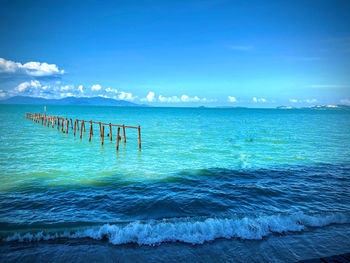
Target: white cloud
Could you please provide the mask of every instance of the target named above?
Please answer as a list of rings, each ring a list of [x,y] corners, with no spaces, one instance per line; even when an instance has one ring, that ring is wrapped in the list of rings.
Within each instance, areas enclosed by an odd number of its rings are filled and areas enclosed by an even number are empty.
[[[186,95],[182,95],[181,97],[181,101],[184,102],[193,102],[206,101],[206,98],[202,99],[201,100],[198,96],[190,97]]]
[[[158,96],[158,100],[163,103],[169,103],[190,102],[211,102],[216,100],[209,100],[206,98],[199,98],[198,96],[190,97],[187,95],[183,94],[180,98],[177,96],[165,97],[161,95]]]
[[[340,103],[345,104],[350,104],[350,99],[342,99],[341,98]]]
[[[252,99],[254,103],[262,102],[263,103],[267,102],[268,101],[264,98],[260,98],[254,97]]]
[[[72,88],[71,85],[66,85],[64,86],[63,86],[59,89],[62,91],[66,91]]]
[[[128,93],[128,92],[121,91],[118,96],[119,99],[124,100],[132,101],[136,98],[132,96],[132,93]]]
[[[44,63],[38,62],[28,62],[24,64],[18,63],[20,62],[15,62],[8,60],[3,59],[5,58],[0,58],[0,73],[18,73],[27,74],[27,75],[40,77],[41,76],[48,76],[60,74],[64,74],[64,70],[60,70],[55,64],[50,64],[43,62]]]
[[[233,96],[228,96],[228,101],[231,102],[238,102],[236,98]]]
[[[109,93],[116,93],[117,94],[118,93],[117,89],[114,89],[108,88],[104,90]]]
[[[294,99],[289,99],[289,102],[294,103],[316,103],[317,101],[317,99],[306,99],[302,100]]]
[[[18,85],[15,90],[18,92],[22,92],[29,88],[29,87],[38,88],[42,85],[41,84],[40,82],[36,80],[31,80],[33,81],[24,82]]]
[[[0,97],[5,97],[6,96],[6,92],[5,94],[3,90],[0,90]]]
[[[316,103],[317,101],[317,99],[307,99],[302,102],[311,103]]]
[[[181,97],[181,101],[185,102],[189,102],[190,100],[189,96],[185,95],[182,95]]]
[[[102,88],[101,85],[97,84],[93,85],[91,88],[91,90],[96,91],[102,90],[100,89]]]
[[[83,86],[84,85],[80,85],[79,84],[78,89],[81,93],[84,93]]]
[[[16,87],[17,91],[21,92],[28,88],[30,85],[30,83],[29,82],[25,82],[20,84]]]
[[[63,98],[64,97],[70,97],[74,96],[74,94],[70,92],[66,92],[68,93],[62,93],[59,95]]]
[[[160,102],[176,103],[181,101],[180,98],[179,98],[176,96],[169,97],[165,97],[161,95],[160,94],[158,98]]]
[[[11,91],[8,92],[8,95],[14,96],[19,94],[24,95],[35,97],[52,98],[60,98],[70,96],[77,96],[75,97],[81,96],[80,90],[75,88],[72,84],[62,86],[50,85],[42,85],[39,81],[35,80],[25,82],[21,83],[15,88]]]
[[[154,92],[150,91],[146,97],[141,99],[141,101],[155,102],[156,101],[155,94]]]

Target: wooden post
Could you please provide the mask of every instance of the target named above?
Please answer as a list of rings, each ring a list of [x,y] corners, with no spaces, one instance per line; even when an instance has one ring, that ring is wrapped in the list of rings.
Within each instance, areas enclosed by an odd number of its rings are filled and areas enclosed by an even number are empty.
[[[101,144],[103,147],[104,139],[104,128],[106,127],[102,126],[101,140]]]
[[[76,122],[77,120],[77,129],[79,132],[79,120],[77,118]]]
[[[83,120],[81,124],[80,135],[80,139],[82,139],[83,126],[83,122],[84,122]]]
[[[85,121],[84,120],[82,121],[83,125],[84,133],[86,131],[85,128]]]
[[[91,126],[90,127],[89,142],[91,141],[91,139],[93,129],[93,125],[91,120],[90,122]]]
[[[126,143],[126,135],[125,130],[125,126],[123,123],[123,133],[124,143]]]
[[[99,122],[100,136],[101,136],[102,127],[101,126],[101,122]]]
[[[64,121],[66,120],[62,119],[61,131],[64,132]]]
[[[59,130],[60,121],[58,117],[57,120],[57,129]]]
[[[117,132],[117,138],[116,149],[118,152],[119,148],[119,138],[120,134],[119,136],[120,132],[120,127],[118,127]]]
[[[70,120],[72,131],[73,129],[73,125],[71,117]]]
[[[76,132],[77,121],[75,121],[74,124],[74,137]]]
[[[140,124],[138,127],[138,131],[139,139],[138,137],[139,141],[139,149],[141,152],[141,137]]]
[[[110,141],[112,141],[112,128],[111,123],[109,123],[110,133]]]
[[[66,132],[68,135],[69,125],[69,121],[70,120],[66,119],[67,124],[66,127]]]

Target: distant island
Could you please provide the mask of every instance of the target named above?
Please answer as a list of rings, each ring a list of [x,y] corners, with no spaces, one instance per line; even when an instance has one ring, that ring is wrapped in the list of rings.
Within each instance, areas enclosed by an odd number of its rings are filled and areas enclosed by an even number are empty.
[[[321,109],[319,110],[326,109],[341,109],[350,110],[350,106],[348,105],[315,105],[311,106],[298,108],[289,106],[279,106],[275,108],[277,109]]]
[[[148,105],[143,105],[123,100],[117,100],[109,98],[97,97],[67,97],[60,99],[48,99],[36,97],[22,96],[16,96],[4,100],[0,100],[0,104],[28,104],[51,105],[76,105],[99,106],[116,106],[139,107],[146,106]]]

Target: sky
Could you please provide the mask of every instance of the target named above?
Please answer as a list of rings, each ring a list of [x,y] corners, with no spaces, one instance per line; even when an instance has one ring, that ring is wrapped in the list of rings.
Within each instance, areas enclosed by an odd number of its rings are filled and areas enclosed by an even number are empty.
[[[188,107],[199,106],[220,106],[273,107],[281,105],[298,107],[325,104],[350,104],[350,1],[346,0],[237,1],[213,0],[145,1],[63,1],[34,1],[0,0],[0,100],[19,95],[50,98],[103,96],[156,106]]]

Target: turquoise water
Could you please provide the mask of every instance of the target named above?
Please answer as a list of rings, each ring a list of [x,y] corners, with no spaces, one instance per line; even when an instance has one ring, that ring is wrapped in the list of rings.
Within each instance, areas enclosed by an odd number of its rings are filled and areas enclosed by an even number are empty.
[[[350,251],[350,110],[309,110],[173,108],[144,108],[64,106],[49,106],[46,113],[65,117],[136,126],[141,125],[142,151],[138,150],[138,130],[126,129],[126,145],[122,141],[118,154],[116,150],[116,128],[113,132],[113,142],[106,136],[103,148],[100,142],[98,126],[94,126],[93,141],[88,141],[89,123],[81,141],[78,134],[74,137],[71,128],[67,134],[31,121],[25,118],[25,112],[43,112],[43,106],[25,105],[0,105],[0,240],[1,261],[31,261],[35,259],[62,262],[73,259],[82,262],[88,260],[114,262],[160,261],[223,262],[229,261],[248,262],[289,262]]]

